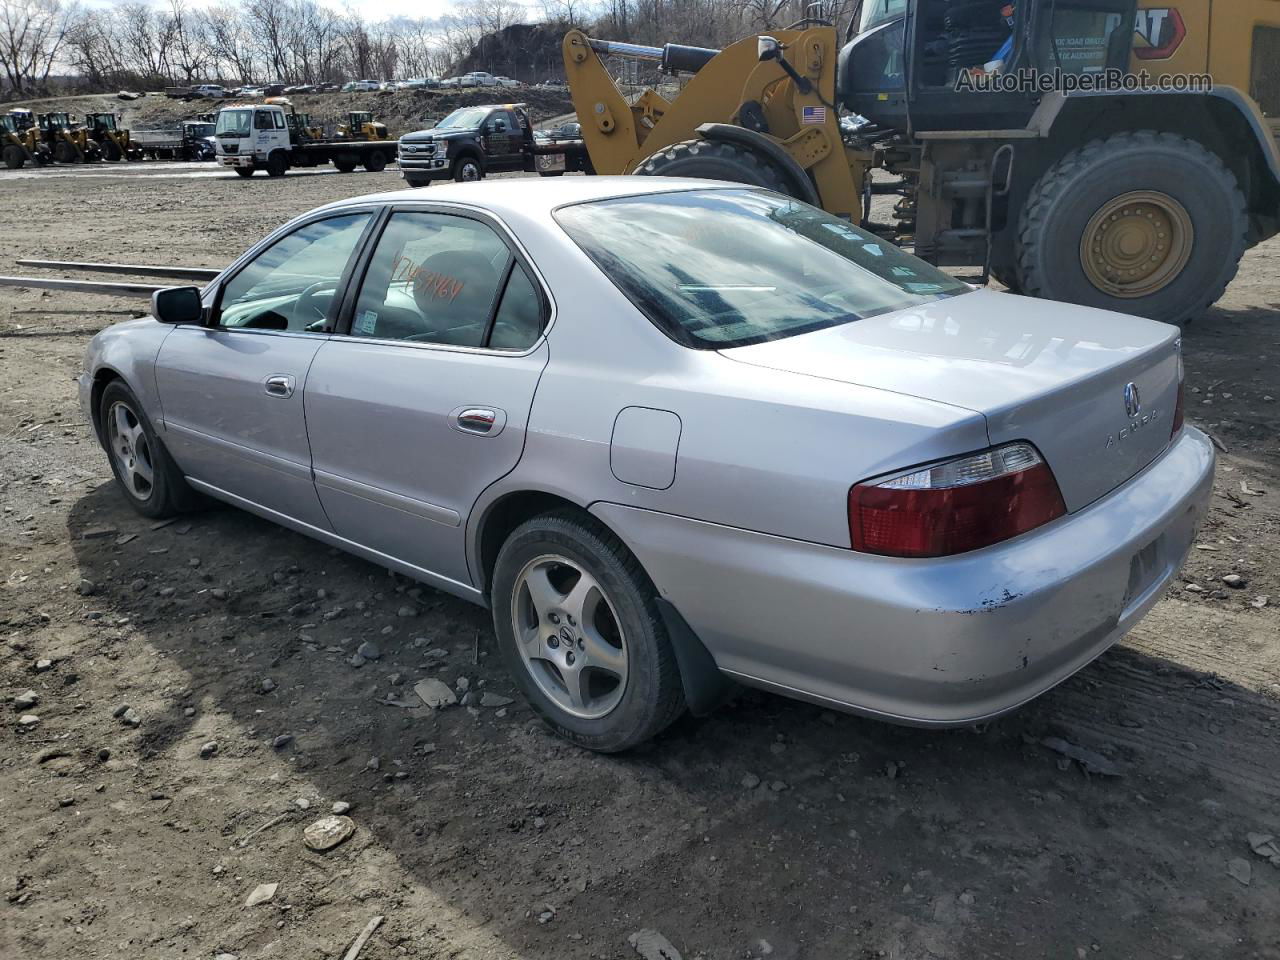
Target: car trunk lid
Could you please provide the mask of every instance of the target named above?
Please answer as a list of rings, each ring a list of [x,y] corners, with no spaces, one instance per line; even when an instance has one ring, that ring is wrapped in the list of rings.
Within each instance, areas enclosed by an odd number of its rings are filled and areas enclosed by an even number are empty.
[[[776,341],[720,351],[725,356],[744,363],[898,392],[983,413],[992,445],[1020,439],[1035,443],[1055,474],[1069,511],[1079,510],[1141,471],[1165,449],[1169,442],[1179,382],[1179,332],[1176,327],[1126,315],[984,291],[980,291]]]

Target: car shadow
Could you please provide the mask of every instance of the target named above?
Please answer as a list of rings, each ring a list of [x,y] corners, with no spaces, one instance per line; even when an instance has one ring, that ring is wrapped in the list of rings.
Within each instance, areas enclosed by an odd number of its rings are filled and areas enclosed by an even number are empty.
[[[73,505],[68,527],[80,575],[94,584],[80,615],[122,685],[147,692],[147,672],[165,671],[163,688],[145,693],[138,730],[122,733],[119,751],[183,787],[186,807],[207,803],[221,811],[222,857],[256,856],[300,913],[326,910],[335,898],[312,874],[346,877],[366,912],[388,913],[388,943],[424,937],[442,950],[464,930],[476,956],[621,957],[630,932],[654,926],[692,957],[1048,956],[1103,943],[1117,955],[1214,955],[1226,941],[1242,953],[1275,935],[1265,883],[1243,888],[1222,871],[1244,828],[1279,830],[1280,765],[1267,700],[1230,682],[1121,646],[1018,713],[976,729],[933,731],[896,727],[745,690],[710,718],[684,718],[650,744],[617,757],[588,754],[550,734],[520,699],[498,660],[487,612],[233,509],[216,507],[158,526],[132,513],[113,484],[102,484]],[[352,804],[357,838],[324,855],[303,849],[297,831],[338,800]],[[413,684],[433,676],[455,688],[464,677],[475,703],[435,712],[416,703]],[[1054,736],[1099,754],[1124,776],[1101,776],[1044,744]],[[409,878],[410,892],[358,865],[376,855]],[[436,905],[429,937],[406,906],[417,895]],[[262,944],[277,934],[236,917],[235,935]],[[381,657],[354,666],[351,659],[366,641],[380,646]],[[211,740],[219,752],[201,761],[200,748]],[[298,812],[294,797],[312,798],[309,813]]]

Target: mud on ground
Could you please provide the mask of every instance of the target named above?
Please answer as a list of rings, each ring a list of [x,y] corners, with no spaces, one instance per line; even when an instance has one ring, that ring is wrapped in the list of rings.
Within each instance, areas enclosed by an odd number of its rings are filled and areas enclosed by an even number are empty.
[[[515,696],[497,661],[485,612],[230,509],[214,509],[158,528],[133,514],[112,486],[106,459],[81,421],[72,381],[91,333],[130,314],[136,302],[0,288],[0,546],[5,560],[0,611],[0,956],[31,958],[335,958],[379,915],[361,959],[635,957],[628,936],[656,928],[687,958],[1280,957],[1280,869],[1252,851],[1249,834],[1280,834],[1280,529],[1280,243],[1251,251],[1222,304],[1187,330],[1188,418],[1223,444],[1210,515],[1182,578],[1131,636],[1069,682],[1015,714],[979,730],[932,732],[897,728],[751,692],[705,720],[685,719],[647,747],[622,757],[593,757],[550,736],[522,703],[431,711],[415,704],[412,685],[432,676],[476,693]],[[0,216],[0,271],[20,255],[219,265],[286,218],[334,197],[396,186],[392,173],[265,178],[31,177]],[[355,836],[325,854],[307,849],[301,831],[338,801],[350,804]],[[1042,743],[1057,736],[1107,757],[1124,776],[1094,776]],[[370,640],[382,656],[355,668],[352,654]],[[259,884],[278,884],[268,903],[243,905]],[[16,709],[11,699],[31,689],[39,703]],[[1236,590],[1220,579],[1234,572],[1248,583]]]

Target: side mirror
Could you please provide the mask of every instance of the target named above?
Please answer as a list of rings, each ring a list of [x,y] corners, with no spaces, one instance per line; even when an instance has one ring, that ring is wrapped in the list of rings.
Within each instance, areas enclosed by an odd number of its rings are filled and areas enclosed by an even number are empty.
[[[773,59],[779,59],[781,52],[781,45],[777,39],[773,37],[765,35],[758,36],[758,60],[762,62]]]
[[[185,324],[200,323],[203,313],[200,289],[194,286],[167,287],[156,291],[152,294],[151,314],[158,322],[169,324]]]

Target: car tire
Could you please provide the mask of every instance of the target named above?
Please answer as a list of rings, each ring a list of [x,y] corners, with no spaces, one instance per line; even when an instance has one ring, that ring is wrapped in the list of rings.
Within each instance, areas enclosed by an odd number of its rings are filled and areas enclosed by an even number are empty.
[[[565,171],[540,171],[539,175],[543,177],[559,177],[564,175]]]
[[[486,174],[480,161],[471,156],[463,156],[454,161],[451,172],[452,178],[457,182],[472,182],[482,180]]]
[[[255,168],[251,167],[236,167],[234,169],[236,174],[245,178],[252,177],[255,172]]]
[[[26,158],[22,149],[15,145],[11,144],[4,147],[3,157],[6,168],[11,169],[20,169],[24,166]]]
[[[1141,130],[1093,141],[1066,154],[1044,174],[1028,196],[1018,226],[1017,274],[1027,295],[1139,315],[1173,324],[1187,324],[1217,300],[1237,271],[1249,231],[1248,208],[1237,179],[1217,155],[1195,142],[1175,134]]]
[[[276,151],[268,156],[267,169],[268,177],[281,177],[286,174],[288,167],[287,158],[282,151]]]
[[[381,151],[374,151],[367,155],[363,165],[368,172],[380,172],[384,170],[387,164],[386,156]]]
[[[508,670],[536,713],[558,734],[587,749],[608,754],[625,750],[657,735],[683,713],[685,705],[678,663],[656,602],[656,590],[633,554],[612,534],[583,513],[564,511],[537,516],[516,528],[502,545],[492,576],[491,604],[499,649]]]
[[[99,432],[114,475],[127,501],[138,513],[150,518],[164,518],[193,509],[201,500],[190,487],[155,432],[138,399],[122,380],[114,380],[105,387],[99,403]]]

